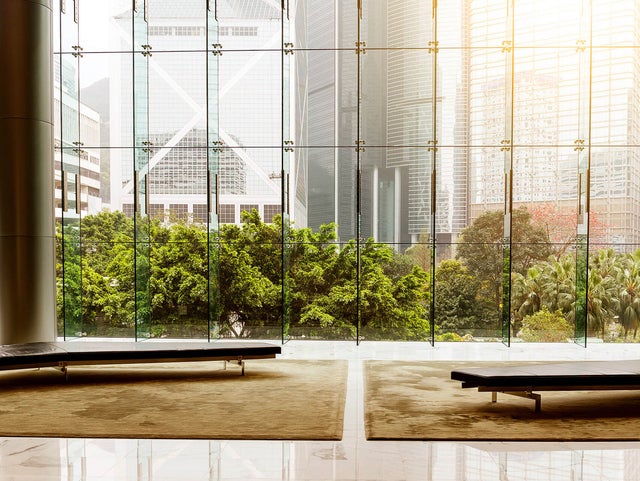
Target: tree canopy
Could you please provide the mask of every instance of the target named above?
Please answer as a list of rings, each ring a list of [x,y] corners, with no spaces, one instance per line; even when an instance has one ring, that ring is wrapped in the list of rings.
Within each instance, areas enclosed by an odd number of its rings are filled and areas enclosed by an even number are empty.
[[[152,336],[206,337],[208,328],[215,335],[234,337],[280,337],[283,326],[289,335],[341,339],[355,337],[359,321],[362,334],[369,338],[398,339],[426,339],[430,332],[426,314],[427,294],[427,273],[387,245],[367,240],[358,250],[354,240],[340,247],[336,242],[336,225],[323,225],[317,232],[283,223],[279,215],[271,223],[264,223],[256,210],[242,213],[242,225],[225,224],[217,231],[208,233],[203,225],[178,222],[166,225],[155,219],[145,219],[143,241],[133,242],[134,222],[120,213],[104,213],[83,218],[80,225],[58,227],[59,247],[59,318],[64,321],[67,334],[130,335],[137,319],[148,315]],[[148,305],[148,313],[136,316],[136,310]],[[148,284],[136,288],[146,274]]]
[[[203,225],[182,221],[166,224],[151,218],[134,220],[120,213],[103,213],[57,227],[57,271],[59,331],[69,335],[132,336],[137,323],[153,337],[204,337],[208,336],[274,338],[284,335],[293,337],[347,339],[360,335],[361,339],[425,340],[430,337],[429,309],[433,299],[436,334],[492,336],[499,332],[503,270],[503,213],[485,212],[463,231],[458,239],[456,259],[440,260],[435,268],[435,292],[431,292],[430,254],[421,243],[401,254],[389,245],[368,239],[337,244],[337,225],[325,224],[317,230],[297,228],[277,215],[270,224],[263,222],[257,211],[243,212],[241,225],[226,224],[211,232]],[[512,212],[511,321],[515,333],[541,330],[531,324],[538,320],[544,325],[559,323],[558,313],[573,327],[576,308],[576,257],[568,252],[561,256],[551,246],[547,232],[523,207]],[[640,250],[626,254],[603,248],[590,254],[586,306],[588,334],[605,338],[608,327],[617,322],[624,338],[635,338],[640,322]]]

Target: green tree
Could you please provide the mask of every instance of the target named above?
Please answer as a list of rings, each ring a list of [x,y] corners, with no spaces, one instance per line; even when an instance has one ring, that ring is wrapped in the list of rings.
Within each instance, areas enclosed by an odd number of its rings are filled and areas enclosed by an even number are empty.
[[[388,339],[423,340],[429,336],[430,330],[426,307],[429,281],[428,275],[421,267],[414,265],[409,272],[403,273],[403,268],[407,268],[403,256],[395,252],[389,245],[374,242],[370,237],[361,248],[361,266],[360,293],[361,324],[367,338]]]
[[[430,327],[426,314],[428,275],[419,267],[408,264],[405,258],[387,245],[368,239],[360,248],[361,267],[359,277],[357,271],[357,246],[354,240],[350,241],[334,254],[324,258],[326,262],[324,267],[316,266],[317,273],[322,272],[323,286],[314,293],[301,291],[297,294],[306,297],[307,302],[301,310],[299,324],[320,335],[343,338],[356,336],[359,308],[362,336],[368,339],[427,339]]]
[[[292,326],[292,334],[297,335],[331,337],[351,337],[353,324],[339,325],[338,320],[324,309],[322,301],[327,299],[330,291],[335,281],[338,270],[336,263],[338,259],[337,232],[335,224],[331,223],[320,227],[317,233],[308,228],[296,229],[290,229],[287,258],[286,293],[289,305],[289,313]]]
[[[282,221],[280,216],[276,216],[272,224],[263,223],[256,209],[251,212],[243,211],[241,217],[242,225],[225,224],[220,228],[218,236],[218,260],[219,309],[221,334],[237,337],[247,337],[279,336],[283,310],[282,289],[283,260],[282,255]]]
[[[435,275],[435,320],[441,332],[454,332],[465,329],[471,329],[481,327],[481,317],[477,316],[483,311],[479,307],[478,291],[480,286],[478,280],[473,276],[469,274],[467,269],[459,260],[445,260],[439,265]]]
[[[74,316],[83,318],[82,330],[92,334],[131,336],[135,327],[137,310],[148,307],[153,335],[178,335],[189,326],[188,335],[202,335],[212,308],[221,336],[246,337],[279,336],[286,307],[293,331],[305,332],[313,336],[346,338],[355,336],[359,311],[362,331],[368,338],[389,339],[425,339],[430,334],[426,308],[430,296],[428,274],[409,257],[371,239],[359,246],[353,240],[340,248],[336,243],[336,225],[329,224],[314,232],[310,229],[296,229],[277,216],[269,224],[262,222],[257,211],[242,213],[242,225],[223,224],[218,232],[207,232],[204,226],[182,222],[165,225],[154,218],[137,226],[146,242],[133,242],[134,222],[120,213],[104,213],[83,218],[80,231],[71,229],[66,237],[77,250],[69,249],[67,265],[66,292],[63,287],[61,226],[58,230],[58,262],[60,319],[64,317],[63,306]],[[150,302],[137,303],[135,286],[140,273],[148,277]],[[134,262],[136,248],[142,253],[137,267]],[[359,249],[360,271],[355,267]],[[286,237],[283,251],[283,232]]]
[[[515,329],[518,330],[518,324],[525,316],[534,314],[544,307],[552,312],[559,310],[566,315],[570,312],[574,304],[575,292],[575,260],[571,255],[566,255],[558,261],[555,257],[551,257],[546,261],[540,262],[529,268],[526,274],[514,273],[512,277],[512,307]]]
[[[89,263],[96,272],[104,272],[111,260],[112,249],[117,242],[124,242],[128,243],[133,241],[133,220],[121,212],[102,212],[95,215],[84,216],[81,221],[82,247],[82,256],[87,259]]]
[[[150,286],[152,330],[155,336],[170,333],[174,336],[206,337],[209,308],[208,301],[208,278],[209,274],[207,258],[208,250],[206,230],[200,225],[178,222],[167,227],[158,227],[151,252],[151,267]]]
[[[493,299],[494,313],[493,322],[498,321],[502,300],[503,268],[503,242],[504,238],[503,215],[502,211],[488,211],[481,215],[469,226],[462,231],[459,238],[456,257],[467,267],[469,273],[481,283],[480,298]],[[511,263],[511,272],[524,275],[529,267],[542,260],[546,259],[551,253],[551,246],[547,232],[542,228],[534,225],[526,207],[520,207],[512,212],[511,230],[512,234]]]
[[[592,336],[601,336],[604,340],[606,327],[614,318],[618,304],[618,286],[615,275],[616,271],[614,268],[615,258],[613,251],[607,252],[602,251],[595,255],[590,256],[590,261],[586,294],[587,328],[588,334]],[[565,311],[566,318],[571,322],[575,322],[577,295],[584,295],[584,292],[576,292],[575,286],[576,282],[575,271],[571,279],[574,290],[564,298],[571,298],[571,307]],[[565,300],[563,307],[567,304]]]

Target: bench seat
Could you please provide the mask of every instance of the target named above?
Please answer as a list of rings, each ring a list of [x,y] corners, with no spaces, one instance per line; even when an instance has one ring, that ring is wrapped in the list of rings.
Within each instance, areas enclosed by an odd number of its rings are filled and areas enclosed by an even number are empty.
[[[458,369],[451,372],[451,380],[462,381],[462,388],[476,388],[482,392],[491,392],[493,402],[497,401],[497,392],[524,397],[535,400],[535,410],[540,412],[541,396],[534,391],[577,391],[600,390],[633,390],[640,389],[640,360],[625,360],[621,361],[588,361],[536,364],[532,363],[500,367],[485,367]]]
[[[0,345],[0,370],[8,370],[47,367],[58,367],[64,370],[71,365],[171,362],[204,361],[219,360],[237,362],[242,368],[244,375],[244,360],[274,358],[281,353],[281,346],[260,342],[228,341],[204,342],[156,342],[152,341],[134,342],[101,342],[61,341]]]

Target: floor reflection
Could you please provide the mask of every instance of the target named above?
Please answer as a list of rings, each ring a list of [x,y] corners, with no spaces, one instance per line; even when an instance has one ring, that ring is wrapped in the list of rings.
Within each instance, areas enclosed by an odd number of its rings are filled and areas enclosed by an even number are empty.
[[[0,480],[125,480],[129,481],[188,480],[384,480],[427,480],[478,481],[556,480],[560,481],[613,480],[635,481],[640,478],[640,443],[460,443],[438,442],[370,442],[349,446],[342,442],[295,442],[170,440],[50,439],[3,439],[0,443],[1,466]]]
[[[427,442],[365,441],[362,412],[362,363],[363,359],[565,360],[638,358],[640,348],[633,345],[595,345],[586,349],[571,345],[526,345],[507,348],[499,344],[448,344],[434,347],[402,343],[366,343],[357,347],[348,343],[321,342],[285,343],[282,358],[349,358],[349,387],[347,396],[343,440],[338,442],[290,441],[180,440],[0,438],[0,480],[120,481],[199,480],[234,481],[238,480],[355,481],[436,480],[440,481],[597,480],[635,481],[640,479],[640,442],[617,443]]]

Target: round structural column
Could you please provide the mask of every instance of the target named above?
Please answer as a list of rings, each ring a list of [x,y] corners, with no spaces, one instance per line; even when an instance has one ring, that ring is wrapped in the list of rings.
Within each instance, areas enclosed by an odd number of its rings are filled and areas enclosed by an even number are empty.
[[[52,0],[0,0],[0,63],[2,70],[0,77],[0,344],[46,341],[52,341],[56,339],[55,249],[53,171],[52,36]]]

